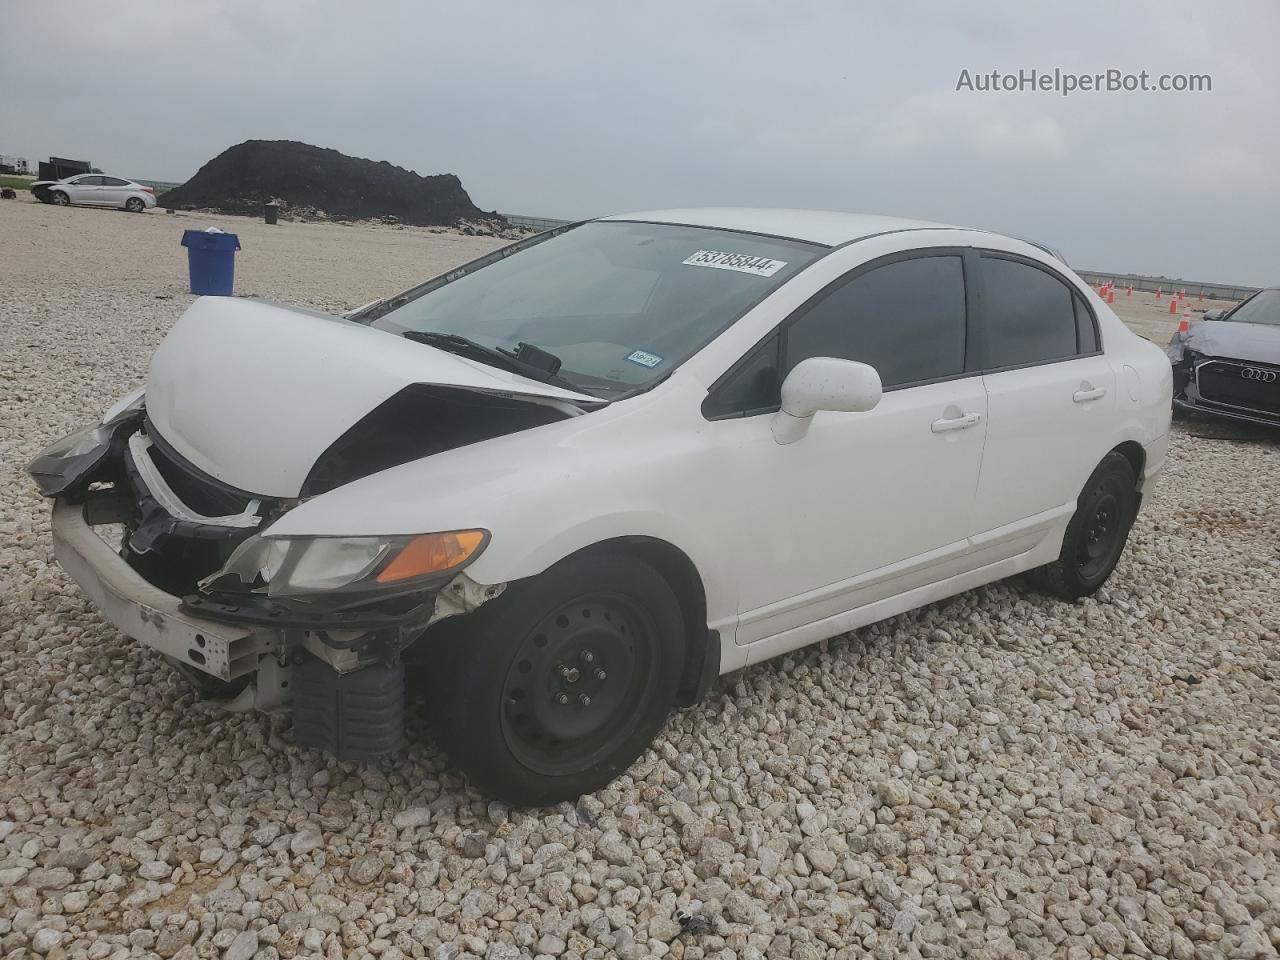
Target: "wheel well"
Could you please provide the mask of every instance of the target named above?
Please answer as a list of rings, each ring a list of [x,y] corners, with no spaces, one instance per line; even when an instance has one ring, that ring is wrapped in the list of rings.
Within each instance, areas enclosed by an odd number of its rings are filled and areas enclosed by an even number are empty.
[[[1139,490],[1141,488],[1146,455],[1143,447],[1135,441],[1127,441],[1114,448],[1112,452],[1120,453],[1128,460],[1133,470]]]
[[[705,689],[719,674],[720,647],[718,634],[708,629],[707,621],[705,588],[697,568],[685,553],[668,542],[648,537],[635,536],[610,539],[585,548],[577,553],[604,551],[629,554],[653,566],[673,589],[680,604],[687,642],[677,700],[681,706],[694,704],[705,693]]]

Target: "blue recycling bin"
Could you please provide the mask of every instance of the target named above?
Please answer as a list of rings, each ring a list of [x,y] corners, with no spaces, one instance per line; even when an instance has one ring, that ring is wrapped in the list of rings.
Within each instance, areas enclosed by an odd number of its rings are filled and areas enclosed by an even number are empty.
[[[191,293],[199,295],[233,295],[235,254],[240,248],[238,236],[230,233],[212,233],[196,230],[185,230],[180,244],[187,248]]]

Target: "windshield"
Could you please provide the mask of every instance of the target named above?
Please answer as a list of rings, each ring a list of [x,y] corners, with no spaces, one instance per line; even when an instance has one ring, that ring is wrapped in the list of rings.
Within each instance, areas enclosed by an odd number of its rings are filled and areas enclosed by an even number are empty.
[[[825,251],[821,245],[705,228],[630,222],[591,222],[541,242],[435,287],[380,317],[371,326],[397,333],[434,331],[462,336],[488,347],[513,351],[521,341],[554,354],[561,362],[559,377],[585,392],[610,398],[647,386],[666,375],[740,317],[750,307]]]
[[[1239,306],[1224,319],[1237,322],[1280,326],[1280,290],[1268,289],[1259,292]]]

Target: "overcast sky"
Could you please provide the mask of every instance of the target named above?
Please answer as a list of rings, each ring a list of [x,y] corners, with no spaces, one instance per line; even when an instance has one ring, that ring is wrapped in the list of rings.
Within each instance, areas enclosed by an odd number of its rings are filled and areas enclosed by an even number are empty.
[[[901,215],[991,228],[1057,245],[1074,266],[1246,283],[1280,282],[1280,56],[1280,4],[1273,2],[968,2],[964,3],[712,2],[369,2],[60,2],[5,4],[0,33],[0,153],[89,159],[104,170],[132,177],[182,181],[226,147],[249,138],[300,140],[427,173],[454,172],[482,209],[572,218],[668,206],[729,205],[814,207]],[[1211,93],[957,92],[961,72],[1034,70],[1208,73]]]

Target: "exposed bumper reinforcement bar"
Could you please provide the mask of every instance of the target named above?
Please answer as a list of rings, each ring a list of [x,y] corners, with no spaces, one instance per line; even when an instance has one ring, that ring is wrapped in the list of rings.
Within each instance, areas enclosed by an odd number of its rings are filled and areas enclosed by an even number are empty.
[[[257,671],[260,655],[283,649],[283,631],[234,625],[191,615],[181,609],[181,599],[154,587],[128,565],[85,521],[83,506],[58,499],[53,507],[52,528],[55,556],[66,571],[113,624],[136,641],[220,680],[232,681]]]

